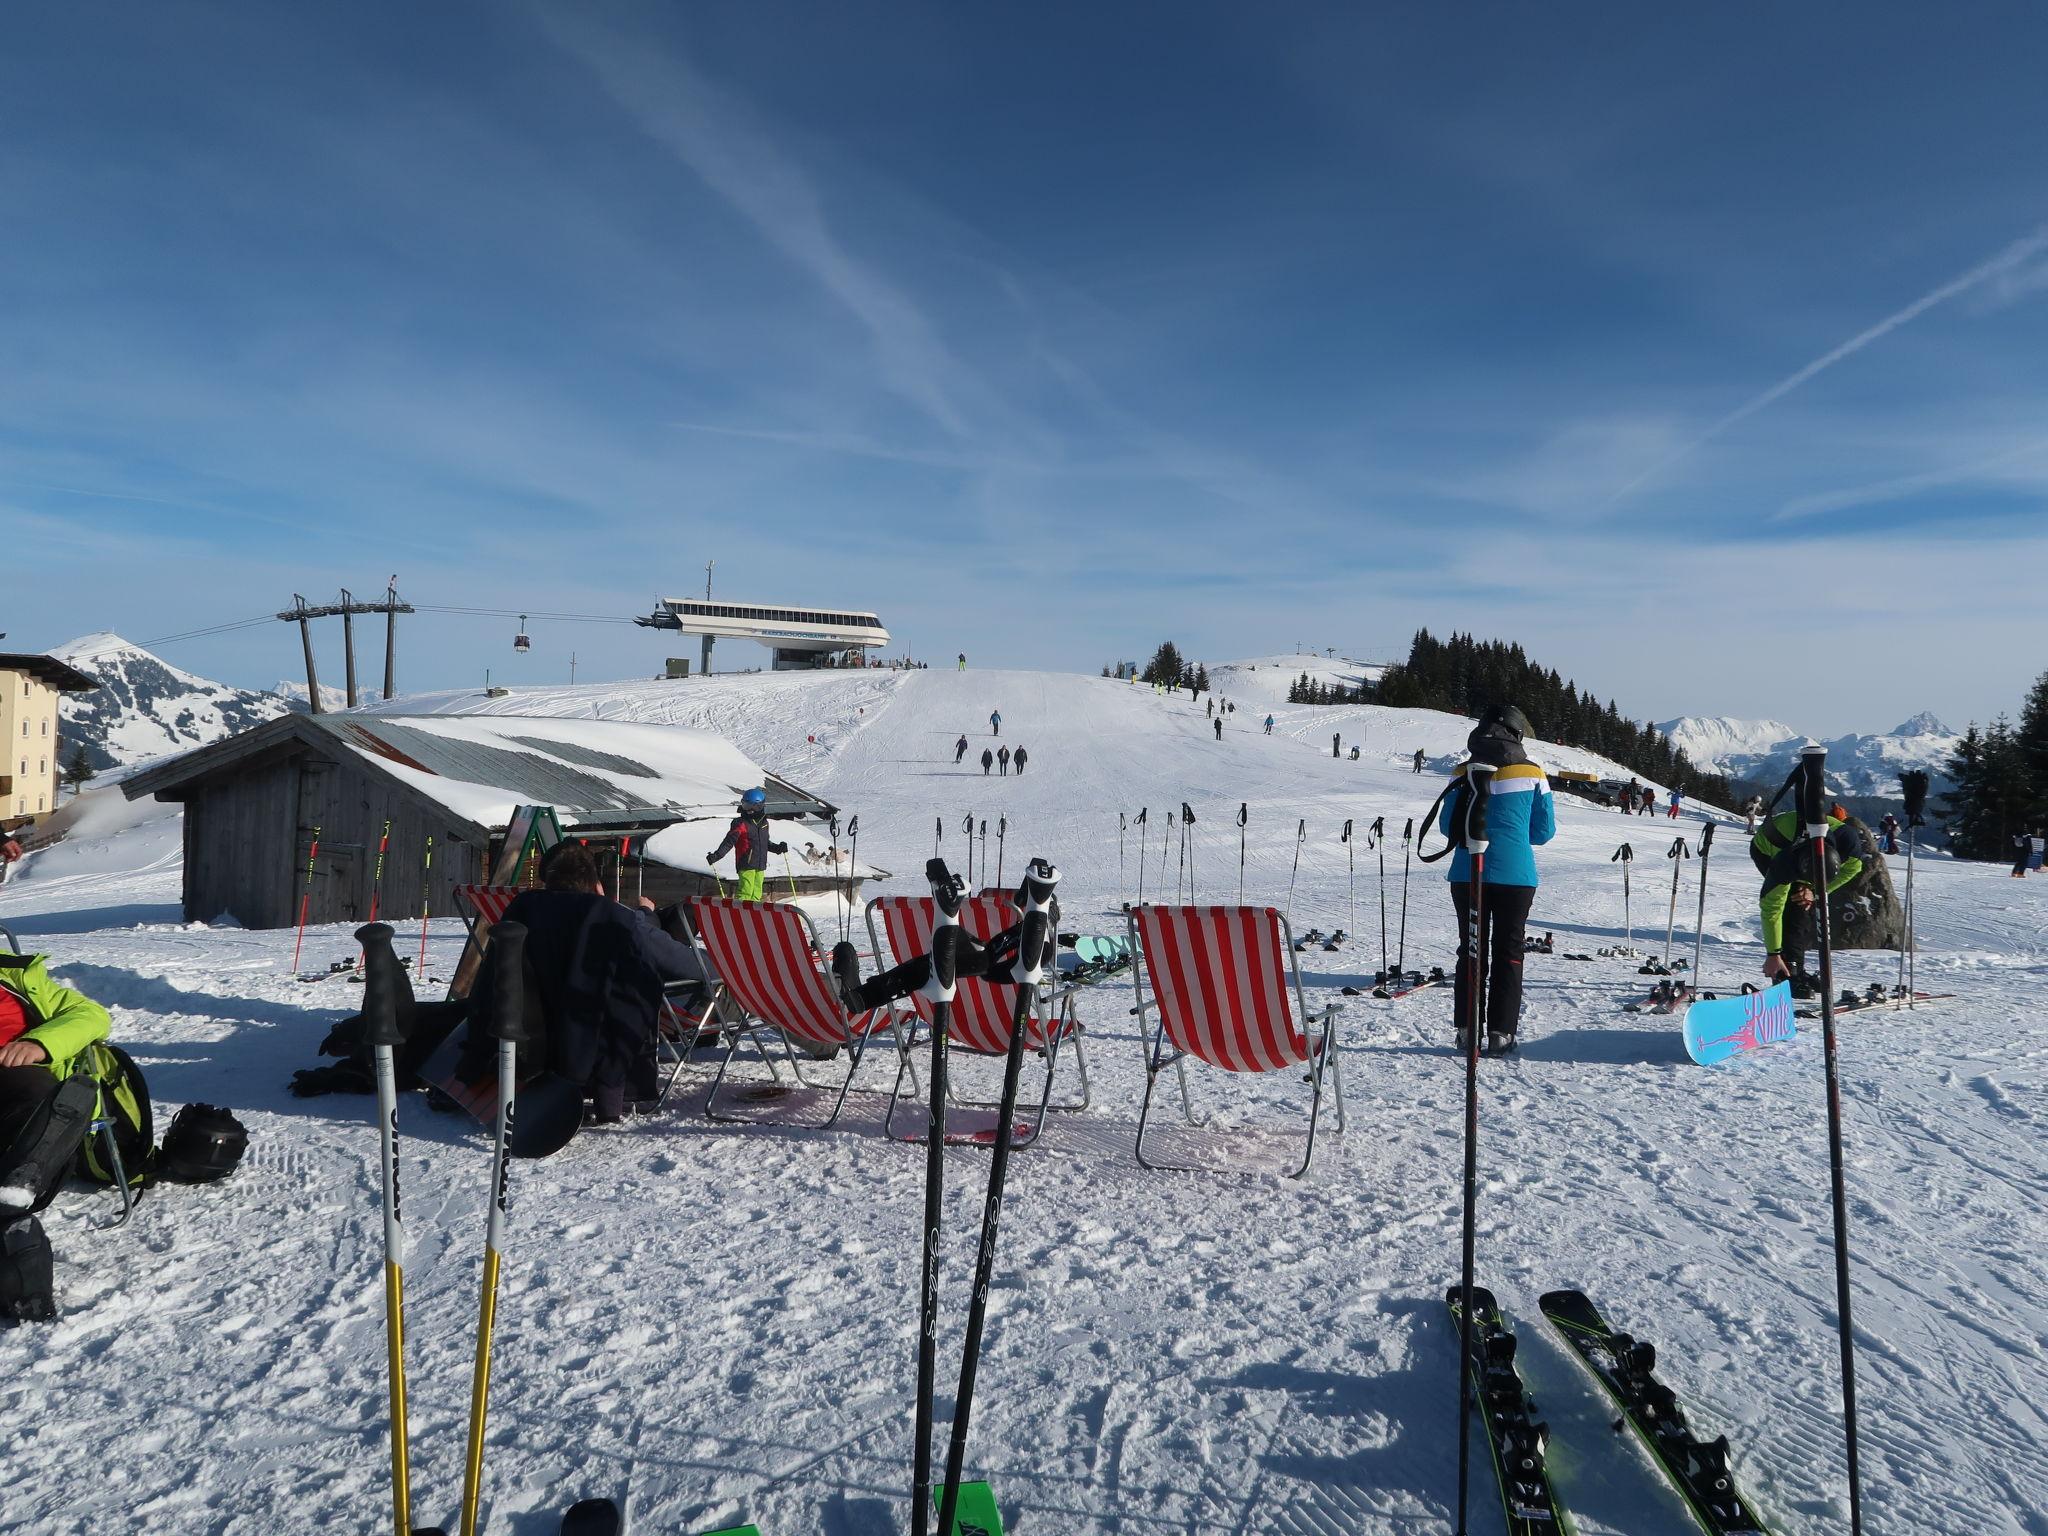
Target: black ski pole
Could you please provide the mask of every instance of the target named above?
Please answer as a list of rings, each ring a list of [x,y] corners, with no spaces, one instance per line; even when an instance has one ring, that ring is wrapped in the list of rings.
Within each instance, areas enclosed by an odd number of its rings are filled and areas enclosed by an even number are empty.
[[[1246,856],[1246,830],[1248,819],[1248,803],[1241,802],[1237,821],[1240,831],[1240,878],[1238,890],[1238,905],[1243,905]]]
[[[991,1285],[1025,1045],[1025,1029],[1044,975],[1044,963],[1054,946],[1049,930],[1054,912],[1053,892],[1059,878],[1057,870],[1045,859],[1033,859],[1022,884],[1023,918],[1019,949],[1009,978],[1018,989],[1005,1061],[1005,1074],[966,1327],[959,1387],[956,1393],[938,1531],[950,1534],[954,1525],[989,1291]]]
[[[481,1286],[461,1515],[461,1536],[477,1536],[497,1292],[509,1213],[509,1167],[518,1074],[517,1047],[535,1038],[533,1024],[524,1017],[525,984],[522,965],[527,932],[523,924],[501,920],[491,928],[487,962],[492,968],[492,1005],[486,1026],[498,1043],[497,1117],[492,1176],[492,1200],[487,1219],[487,1239]]]
[[[1610,858],[1610,862],[1619,862],[1622,868],[1624,884],[1624,910],[1625,926],[1624,953],[1633,957],[1630,867],[1633,860],[1632,846],[1624,841]]]
[[[831,862],[836,884],[836,878],[838,871],[838,850],[837,846],[838,826],[837,812],[833,812],[828,818],[828,827],[830,842]],[[848,913],[846,905],[841,904],[839,912],[839,929],[841,942],[846,942],[848,933],[847,925]]]
[[[935,829],[933,858],[938,857],[943,831],[943,823],[941,818],[935,816]]]
[[[972,889],[974,881],[974,842],[975,820],[973,814],[969,813],[963,822],[967,860],[967,886]]]
[[[1412,854],[1412,837],[1414,826],[1414,818],[1408,818],[1404,827],[1403,837],[1404,847],[1404,860],[1402,894],[1395,972],[1401,975],[1405,970],[1405,929],[1408,900],[1409,873]]]
[[[1148,808],[1142,808],[1135,819],[1135,823],[1139,831],[1139,866],[1137,896],[1138,903],[1143,905],[1146,860],[1145,847],[1146,832],[1149,812]]]
[[[859,817],[856,813],[850,820],[848,826],[850,841],[846,898],[850,917],[851,909],[857,897],[857,887],[860,876],[857,856]]]
[[[980,846],[980,862],[981,880],[985,885],[988,880],[988,874],[986,866],[986,845],[988,834],[987,819],[983,818],[980,822],[979,828]]]
[[[1171,851],[1175,821],[1175,811],[1169,806],[1167,826],[1162,838],[1162,861],[1159,879],[1163,885],[1167,859]]]
[[[997,833],[998,849],[998,866],[996,880],[996,887],[1001,888],[1003,884],[1004,855],[1006,838],[1007,816],[999,816]]]
[[[1191,841],[1192,834],[1191,830],[1196,818],[1187,802],[1181,804],[1182,846],[1187,878],[1188,902],[1191,906],[1196,901],[1195,880],[1195,849]]]
[[[1826,811],[1824,746],[1810,745],[1801,750],[1798,810],[1810,842],[1815,923],[1818,937],[1822,1021],[1829,1132],[1839,1338],[1850,1506],[1851,1536],[1861,1536],[1860,1472],[1855,1387],[1853,1326],[1849,1263],[1843,1144],[1832,977],[1832,948],[1826,860],[1830,828]]]
[[[1917,985],[1914,962],[1916,957],[1914,886],[1915,831],[1923,825],[1923,812],[1930,785],[1930,775],[1924,770],[1907,770],[1899,775],[1906,811],[1908,877],[1904,916],[1906,931],[1901,947],[1900,986],[1907,1008],[1913,1007]]]
[[[1380,920],[1382,943],[1382,978],[1388,973],[1388,959],[1385,856],[1384,845],[1384,817],[1376,818],[1368,830],[1371,846],[1377,851],[1379,867],[1379,886]]]
[[[1302,845],[1305,841],[1305,817],[1298,822],[1297,837],[1294,853],[1293,866],[1291,871],[1286,914],[1291,931],[1291,910]]]
[[[1667,933],[1662,963],[1665,974],[1670,972],[1671,952],[1675,927],[1675,906],[1679,883],[1681,859],[1690,857],[1690,850],[1684,837],[1679,835],[1667,851],[1667,857],[1672,863],[1673,870],[1669,913],[1667,919]]]
[[[1347,855],[1348,897],[1348,925],[1345,933],[1355,936],[1356,921],[1355,902],[1355,846],[1352,841],[1354,823],[1352,818],[1346,818],[1340,834],[1340,843],[1345,847]],[[1383,924],[1383,964],[1384,960],[1384,928]]]
[[[1695,991],[1699,990],[1706,898],[1708,862],[1716,823],[1710,820],[1703,827],[1698,848],[1699,870],[1699,907],[1696,925],[1695,952],[1691,985]]]
[[[1126,856],[1126,835],[1128,822],[1126,813],[1119,811],[1119,892],[1124,888],[1128,880]]]
[[[912,1529],[915,1536],[929,1536],[939,1271],[939,1244],[943,1213],[943,1172],[947,1083],[947,1050],[957,971],[958,916],[965,899],[965,885],[936,857],[926,869],[936,909],[928,979],[920,990],[932,1008],[932,1049],[921,1267],[920,1313],[916,1394]]]
[[[1473,1295],[1475,1275],[1478,1109],[1477,1067],[1484,1022],[1485,971],[1484,870],[1487,839],[1487,813],[1492,767],[1472,761],[1468,766],[1462,837],[1471,865],[1470,898],[1466,928],[1468,995],[1466,1009],[1466,1057],[1462,1245],[1461,1263],[1457,1536],[1466,1536],[1470,1454],[1470,1422],[1473,1403],[1472,1363]]]

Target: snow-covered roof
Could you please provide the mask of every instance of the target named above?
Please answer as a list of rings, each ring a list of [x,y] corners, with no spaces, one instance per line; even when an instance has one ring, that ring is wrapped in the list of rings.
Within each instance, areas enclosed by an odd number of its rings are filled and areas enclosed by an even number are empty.
[[[503,825],[518,804],[550,804],[565,825],[589,826],[661,823],[728,816],[743,790],[758,785],[768,789],[771,813],[798,815],[829,812],[822,801],[762,768],[723,738],[711,732],[683,727],[605,720],[519,717],[348,715],[290,716],[139,774],[122,787],[132,797],[175,788],[213,773],[285,736],[311,734],[365,760],[420,795],[481,828]]]

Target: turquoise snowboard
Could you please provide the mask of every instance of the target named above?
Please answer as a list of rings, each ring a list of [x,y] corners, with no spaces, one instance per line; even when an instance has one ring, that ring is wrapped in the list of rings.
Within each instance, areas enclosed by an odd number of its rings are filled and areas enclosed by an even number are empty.
[[[1684,1043],[1692,1061],[1704,1065],[1714,1065],[1735,1055],[1795,1038],[1796,1026],[1790,983],[1782,980],[1765,991],[1693,1002],[1686,1010],[1683,1022]]]

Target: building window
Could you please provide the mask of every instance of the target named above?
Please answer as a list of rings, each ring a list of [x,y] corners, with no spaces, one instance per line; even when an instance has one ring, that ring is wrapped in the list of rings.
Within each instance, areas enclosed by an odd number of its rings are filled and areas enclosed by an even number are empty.
[[[46,810],[45,801],[45,797],[39,795],[38,800],[38,812]]]
[[[49,735],[49,730],[50,722],[46,717],[42,723],[42,727],[41,734],[45,736]]]

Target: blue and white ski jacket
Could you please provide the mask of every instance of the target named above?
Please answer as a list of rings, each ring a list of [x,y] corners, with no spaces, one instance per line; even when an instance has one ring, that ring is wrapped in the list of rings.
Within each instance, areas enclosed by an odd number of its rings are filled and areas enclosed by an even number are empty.
[[[1554,804],[1545,773],[1532,762],[1504,765],[1493,773],[1487,816],[1488,847],[1486,851],[1485,876],[1487,884],[1534,887],[1540,884],[1533,848],[1547,844],[1555,834]],[[1451,823],[1464,797],[1461,786],[1448,795],[1438,818],[1440,832],[1455,840],[1461,833]],[[1461,845],[1455,852],[1447,879],[1453,883],[1471,881],[1470,856]],[[1464,779],[1467,768],[1462,764],[1453,774],[1454,782]]]

